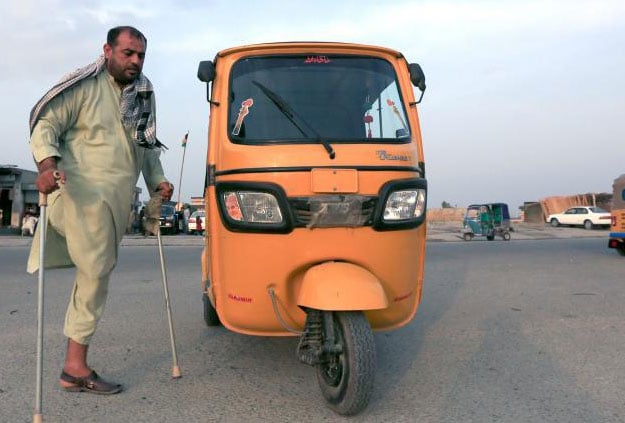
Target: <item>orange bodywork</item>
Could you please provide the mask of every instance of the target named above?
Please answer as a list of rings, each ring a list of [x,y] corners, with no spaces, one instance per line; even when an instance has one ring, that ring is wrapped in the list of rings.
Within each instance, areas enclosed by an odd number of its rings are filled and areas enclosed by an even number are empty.
[[[219,212],[215,184],[225,182],[264,182],[280,186],[288,197],[304,197],[322,194],[340,194],[377,195],[387,181],[424,177],[423,172],[418,173],[395,166],[383,171],[367,169],[399,163],[388,158],[395,158],[405,167],[422,168],[424,161],[420,129],[413,91],[405,60],[398,52],[386,48],[338,43],[279,43],[232,48],[218,53],[215,61],[216,77],[212,83],[207,160],[207,186],[205,192],[206,218],[206,242],[202,259],[202,274],[207,294],[218,313],[220,320],[228,329],[245,334],[279,336],[293,335],[280,324],[275,308],[289,326],[302,330],[306,316],[303,307],[331,310],[364,310],[373,329],[394,329],[412,320],[421,299],[424,268],[426,225],[400,230],[378,231],[370,226],[309,228],[300,226],[287,233],[253,233],[232,231],[225,227]],[[379,57],[389,62],[395,69],[400,90],[405,102],[411,141],[399,144],[332,144],[336,157],[332,160],[322,145],[316,144],[297,145],[289,144],[249,145],[233,143],[229,140],[227,107],[229,76],[232,65],[244,57],[296,53],[303,52],[322,54],[349,54]],[[275,293],[275,305],[270,295],[270,290]],[[262,174],[250,170],[264,168]]]
[[[612,248],[617,248],[621,253],[625,255],[625,175],[622,175],[614,180],[613,187],[612,205],[611,212],[611,225],[609,237],[610,237],[609,246]]]

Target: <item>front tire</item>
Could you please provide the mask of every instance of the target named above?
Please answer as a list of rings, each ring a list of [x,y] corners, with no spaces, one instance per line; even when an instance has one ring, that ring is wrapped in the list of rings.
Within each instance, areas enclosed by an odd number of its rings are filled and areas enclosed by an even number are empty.
[[[593,224],[590,220],[585,220],[584,223],[584,229],[589,230],[593,229],[594,225]]]
[[[559,226],[559,222],[556,218],[552,218],[550,222],[551,226],[553,227],[557,227]]]
[[[355,415],[361,411],[367,406],[372,392],[375,372],[376,353],[373,335],[369,324],[362,311],[333,312],[335,336],[335,342],[342,347],[342,352],[334,354],[327,353],[323,362],[317,366],[317,378],[322,393],[330,408],[342,415]]]

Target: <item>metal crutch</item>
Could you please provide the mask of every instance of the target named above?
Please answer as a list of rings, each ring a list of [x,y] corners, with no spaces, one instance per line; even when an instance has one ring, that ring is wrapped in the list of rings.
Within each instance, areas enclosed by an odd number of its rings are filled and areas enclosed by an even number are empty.
[[[146,208],[146,229],[150,232],[156,234],[157,238],[163,286],[165,303],[168,320],[170,340],[172,352],[173,367],[172,368],[172,378],[180,378],[181,374],[178,362],[175,340],[175,336],[172,315],[167,279],[164,254],[162,243],[159,218],[161,214],[162,199],[158,196],[155,196],[150,199]]]
[[[40,221],[40,228],[39,232],[40,236],[39,255],[38,284],[37,326],[36,375],[36,384],[35,407],[33,418],[33,423],[38,423],[42,422],[42,384],[43,362],[43,328],[44,306],[44,272],[45,246],[47,223],[46,208],[47,210],[47,194],[39,192]]]
[[[42,411],[42,386],[43,364],[43,331],[44,309],[44,279],[45,257],[45,250],[47,227],[47,194],[40,192],[39,197],[40,217],[39,222],[40,226],[39,265],[38,273],[37,322],[36,381],[35,407],[33,417],[33,423],[41,423],[43,418]],[[60,172],[54,171],[53,175],[56,181],[60,181]]]
[[[180,378],[181,374],[178,362],[176,349],[175,338],[169,294],[167,278],[164,255],[162,243],[160,227],[156,230],[157,234],[157,237],[163,285],[164,295],[164,299],[167,313],[168,321],[173,364],[172,371],[172,378]]]

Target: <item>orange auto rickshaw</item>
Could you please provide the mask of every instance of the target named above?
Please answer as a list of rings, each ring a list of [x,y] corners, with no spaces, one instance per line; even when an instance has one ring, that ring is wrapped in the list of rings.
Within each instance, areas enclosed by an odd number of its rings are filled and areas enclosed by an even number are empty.
[[[241,46],[220,51],[212,61],[201,61],[197,77],[207,84],[207,99],[210,105],[206,178],[205,182],[206,234],[202,260],[202,282],[205,322],[210,326],[221,324],[240,334],[267,336],[299,336],[297,355],[302,362],[317,367],[317,379],[326,402],[339,414],[353,415],[365,408],[372,391],[376,357],[372,330],[396,329],[408,323],[415,314],[422,296],[426,234],[425,218],[427,191],[423,150],[417,108],[425,89],[425,78],[419,64],[409,64],[401,53],[388,48],[343,43],[299,42]],[[420,89],[419,99],[414,98],[413,85]]]
[[[608,247],[616,250],[620,255],[625,256],[625,173],[614,180],[613,187],[613,192],[611,210],[611,230],[609,234],[609,238]]]

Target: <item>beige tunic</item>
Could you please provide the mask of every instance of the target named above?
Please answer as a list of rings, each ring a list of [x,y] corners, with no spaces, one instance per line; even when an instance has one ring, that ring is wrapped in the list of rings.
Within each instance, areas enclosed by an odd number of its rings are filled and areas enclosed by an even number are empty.
[[[108,72],[104,71],[95,77],[89,78],[60,94],[47,105],[33,131],[30,144],[36,162],[51,156],[59,157],[58,168],[66,172],[67,182],[62,188],[49,195],[49,213],[63,213],[65,234],[59,234],[50,224],[46,244],[46,268],[75,266],[95,277],[110,271],[116,262],[118,246],[123,236],[130,214],[134,188],[141,171],[151,194],[161,182],[166,181],[159,158],[160,150],[150,150],[137,146],[132,140],[133,128],[125,129],[122,124],[119,105],[121,90]],[[39,236],[35,235],[27,267],[30,273],[37,271],[39,264]],[[116,247],[111,249],[104,240],[110,237],[112,231],[115,235]],[[152,113],[155,113],[155,103],[152,95]]]

